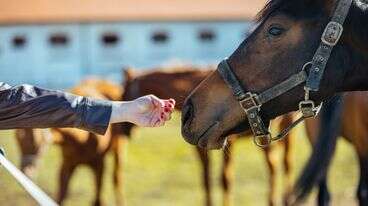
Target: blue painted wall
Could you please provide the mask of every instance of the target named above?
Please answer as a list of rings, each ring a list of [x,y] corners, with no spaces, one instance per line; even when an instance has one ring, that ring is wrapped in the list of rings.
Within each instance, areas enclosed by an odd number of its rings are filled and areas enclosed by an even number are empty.
[[[249,29],[251,23],[243,22],[166,22],[160,23],[140,22],[122,23],[71,24],[12,26],[0,26],[0,80],[12,84],[29,83],[52,88],[67,88],[78,82],[82,78],[89,75],[100,75],[117,81],[121,80],[121,68],[127,66],[146,69],[177,61],[192,64],[215,64],[225,57],[231,54],[245,37],[245,35]],[[207,41],[200,38],[201,33],[205,33]]]

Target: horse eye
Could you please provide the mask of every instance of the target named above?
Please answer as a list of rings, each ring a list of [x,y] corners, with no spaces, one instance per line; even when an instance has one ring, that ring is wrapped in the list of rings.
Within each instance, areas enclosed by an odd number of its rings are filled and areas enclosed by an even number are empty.
[[[280,36],[284,31],[284,29],[279,27],[274,27],[276,26],[272,27],[268,30],[268,33],[273,36]]]

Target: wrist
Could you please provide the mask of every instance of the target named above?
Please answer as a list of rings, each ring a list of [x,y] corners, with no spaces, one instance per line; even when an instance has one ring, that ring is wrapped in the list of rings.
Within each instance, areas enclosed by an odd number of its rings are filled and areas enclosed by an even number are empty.
[[[112,110],[111,114],[110,123],[130,122],[133,122],[132,116],[130,110],[131,112],[131,102],[129,101],[113,101],[112,104]]]

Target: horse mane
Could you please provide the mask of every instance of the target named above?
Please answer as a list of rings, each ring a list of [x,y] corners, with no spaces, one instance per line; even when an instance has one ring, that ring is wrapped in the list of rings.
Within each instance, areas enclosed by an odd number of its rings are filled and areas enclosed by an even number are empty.
[[[286,14],[291,16],[296,17],[304,16],[300,14],[306,14],[305,16],[312,16],[317,13],[314,12],[324,10],[327,5],[334,5],[326,2],[334,1],[332,0],[327,0],[323,1],[319,0],[268,0],[264,8],[257,14],[256,19],[257,22],[262,22],[264,21],[270,16],[277,11],[279,12],[280,11]],[[310,8],[311,9],[306,9],[306,8]]]

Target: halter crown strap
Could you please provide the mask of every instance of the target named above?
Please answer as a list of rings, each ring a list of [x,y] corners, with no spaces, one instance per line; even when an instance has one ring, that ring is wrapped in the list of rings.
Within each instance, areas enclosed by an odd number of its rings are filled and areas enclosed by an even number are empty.
[[[332,51],[334,47],[338,42],[343,32],[343,25],[348,14],[353,0],[339,0],[338,4],[331,20],[326,27],[323,33],[321,38],[321,42],[312,60],[312,64],[309,76],[306,82],[306,89],[313,91],[318,91],[319,89],[321,80],[328,61],[330,57]]]
[[[307,80],[307,75],[306,71],[303,70],[298,73],[293,75],[284,81],[269,89],[261,93],[258,98],[259,100],[262,104],[267,102],[285,93],[294,88]]]

